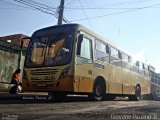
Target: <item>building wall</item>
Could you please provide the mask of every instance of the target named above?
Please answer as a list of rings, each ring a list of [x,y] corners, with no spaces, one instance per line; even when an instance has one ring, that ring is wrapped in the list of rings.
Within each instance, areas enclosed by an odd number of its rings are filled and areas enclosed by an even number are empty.
[[[17,45],[20,45],[21,43],[21,39],[25,37],[29,37],[27,35],[19,34],[16,34],[12,35],[4,36],[0,37],[0,40],[7,41],[11,41],[9,42]],[[28,46],[29,40],[24,40],[23,46],[26,47]]]
[[[1,81],[0,86],[0,90],[2,91],[6,91],[8,88],[9,87],[7,83],[10,83],[11,78],[13,73],[16,69],[18,64],[17,65],[18,61],[17,63],[18,59],[18,54],[8,52],[1,50],[0,51],[0,83]]]
[[[6,42],[4,45],[4,40],[2,45],[2,41],[0,41],[1,46],[0,47],[0,92],[9,91],[9,90],[11,86],[11,84],[9,84],[11,80],[12,75],[14,72],[18,67],[18,61],[20,53],[19,47],[18,46],[14,44],[8,43]],[[21,60],[21,64],[20,68],[23,69],[24,55],[23,55]],[[8,47],[8,46],[12,46],[13,47]],[[7,47],[6,45],[7,43]]]

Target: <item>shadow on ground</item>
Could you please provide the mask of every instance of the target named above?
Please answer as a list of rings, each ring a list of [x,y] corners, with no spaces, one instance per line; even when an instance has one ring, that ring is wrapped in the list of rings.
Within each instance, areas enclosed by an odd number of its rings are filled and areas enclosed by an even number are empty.
[[[0,95],[0,104],[35,104],[44,103],[42,104],[49,103],[65,102],[84,102],[91,101],[87,98],[89,97],[83,96],[68,96],[62,101],[58,101],[53,98],[52,98],[47,95],[28,95],[30,94],[25,95],[21,95],[17,94],[18,95],[13,95],[7,94],[9,95]]]
[[[44,103],[42,104],[49,103],[65,102],[87,102],[92,101],[86,96],[68,96],[62,101],[58,101],[53,98],[52,98],[47,95],[27,94],[14,94],[16,95],[12,94],[0,94],[0,104],[35,104]],[[116,101],[129,101],[127,100],[122,100],[116,99]],[[108,101],[110,100],[105,100]],[[96,102],[98,101],[93,101]]]

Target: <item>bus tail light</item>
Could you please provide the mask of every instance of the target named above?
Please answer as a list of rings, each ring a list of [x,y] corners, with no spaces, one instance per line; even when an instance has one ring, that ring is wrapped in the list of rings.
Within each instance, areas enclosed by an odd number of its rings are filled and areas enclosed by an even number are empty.
[[[70,67],[66,67],[61,73],[61,74],[59,78],[59,80],[63,80],[68,74]]]

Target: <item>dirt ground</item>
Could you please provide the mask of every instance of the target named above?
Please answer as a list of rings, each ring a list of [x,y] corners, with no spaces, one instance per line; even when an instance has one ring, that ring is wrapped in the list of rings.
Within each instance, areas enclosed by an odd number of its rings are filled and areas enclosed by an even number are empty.
[[[89,101],[89,99],[85,96],[73,96],[67,97],[65,101],[61,102],[56,101],[51,99],[46,95],[16,95],[9,96],[1,95],[0,98],[0,119],[5,120],[160,120],[160,101],[143,101],[145,100],[139,101],[118,100],[110,101]]]

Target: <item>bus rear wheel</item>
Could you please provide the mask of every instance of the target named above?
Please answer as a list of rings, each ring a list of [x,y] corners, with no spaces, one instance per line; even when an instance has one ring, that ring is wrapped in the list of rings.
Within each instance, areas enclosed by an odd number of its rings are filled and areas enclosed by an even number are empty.
[[[141,100],[141,96],[142,98],[141,93],[141,89],[139,85],[137,87],[136,85],[135,96],[137,101]]]
[[[140,85],[137,85],[135,89],[135,95],[133,95],[129,96],[129,100],[134,100],[138,101],[142,99],[141,93],[141,89]]]
[[[105,95],[105,87],[103,83],[104,82],[98,81],[94,84],[93,91],[93,93],[89,95],[89,97],[91,100],[95,100],[100,101],[104,99]]]

